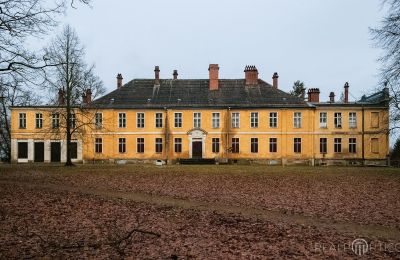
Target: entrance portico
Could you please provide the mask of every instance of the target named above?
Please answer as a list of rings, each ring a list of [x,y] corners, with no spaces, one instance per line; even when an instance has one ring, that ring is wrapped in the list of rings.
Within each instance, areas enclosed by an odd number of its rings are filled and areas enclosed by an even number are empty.
[[[188,130],[189,146],[189,157],[192,158],[204,158],[205,156],[205,145],[207,132],[204,130],[200,128],[195,128],[189,131]]]

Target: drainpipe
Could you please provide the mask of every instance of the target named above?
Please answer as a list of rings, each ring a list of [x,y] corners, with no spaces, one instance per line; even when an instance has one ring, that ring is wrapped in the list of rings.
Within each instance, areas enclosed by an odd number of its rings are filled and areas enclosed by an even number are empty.
[[[231,124],[230,126],[231,118],[231,109],[229,106],[227,110],[228,113],[226,119],[227,123],[225,124],[227,125],[226,130],[227,128],[226,133],[225,150],[226,156],[227,161],[229,158],[229,154],[228,150],[229,146],[229,135]]]
[[[365,122],[365,118],[364,118],[365,116],[364,105],[362,105],[362,165],[365,165],[365,143],[364,138],[365,124],[364,126]]]
[[[168,164],[169,154],[169,136],[168,119],[168,111],[167,107],[164,107],[165,113],[165,122],[164,126],[165,138],[165,151],[166,155],[165,156],[166,160],[166,164]]]

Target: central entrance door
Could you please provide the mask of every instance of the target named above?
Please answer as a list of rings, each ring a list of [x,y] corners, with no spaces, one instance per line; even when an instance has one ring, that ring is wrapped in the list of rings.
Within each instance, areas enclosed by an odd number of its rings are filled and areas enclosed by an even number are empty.
[[[202,158],[202,141],[193,141],[192,144],[192,157],[195,158]]]

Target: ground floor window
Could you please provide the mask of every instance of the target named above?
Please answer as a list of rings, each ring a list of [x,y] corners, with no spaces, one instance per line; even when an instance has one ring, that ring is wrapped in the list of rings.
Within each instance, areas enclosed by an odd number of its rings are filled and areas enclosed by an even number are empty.
[[[28,159],[28,143],[26,142],[18,142],[18,159]]]
[[[342,139],[340,138],[334,138],[334,152],[337,153],[341,153],[342,151]]]
[[[294,138],[294,152],[297,153],[301,153],[301,138]]]
[[[251,153],[258,153],[258,138],[251,138]]]
[[[270,138],[269,141],[269,151],[272,153],[276,153],[277,151],[277,138]]]
[[[144,144],[145,146],[144,142],[144,138],[137,138],[137,153],[144,153]]]
[[[239,153],[239,138],[232,138],[232,153]]]
[[[98,153],[102,153],[103,151],[103,142],[102,138],[95,138],[95,152]]]
[[[322,154],[326,154],[327,152],[327,138],[320,138],[320,153]]]
[[[162,138],[156,138],[155,147],[156,153],[162,153],[163,147]]]
[[[126,138],[119,138],[119,153],[125,153],[126,151]]]
[[[219,153],[220,147],[220,139],[218,138],[212,138],[212,152],[215,153]]]
[[[356,153],[356,138],[349,138],[349,153]]]
[[[182,138],[175,138],[174,140],[175,146],[174,144],[175,152],[176,153],[181,153],[182,151]]]

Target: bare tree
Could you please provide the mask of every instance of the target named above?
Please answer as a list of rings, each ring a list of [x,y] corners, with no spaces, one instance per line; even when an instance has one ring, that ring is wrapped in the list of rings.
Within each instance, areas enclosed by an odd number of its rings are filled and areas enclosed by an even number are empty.
[[[390,107],[391,131],[400,128],[400,49],[400,0],[383,0],[383,6],[387,6],[388,8],[387,14],[382,21],[379,27],[370,29],[371,31],[373,41],[376,43],[377,47],[381,48],[385,51],[379,60],[382,65],[380,71],[381,80],[380,85],[388,87],[390,96]]]
[[[60,131],[61,137],[65,136],[67,143],[67,157],[66,166],[73,165],[71,161],[71,142],[72,136],[83,132],[89,127],[94,126],[94,108],[87,106],[91,99],[96,97],[104,93],[105,89],[102,82],[99,77],[94,74],[94,65],[88,66],[84,60],[85,53],[83,48],[76,33],[70,26],[66,26],[61,34],[55,38],[46,50],[49,59],[52,63],[60,65],[48,68],[47,88],[54,93],[58,93],[59,97],[58,108],[56,112],[61,119],[60,123],[56,129]]]

